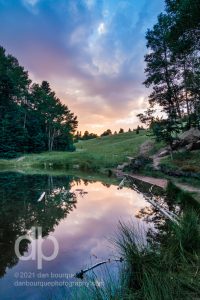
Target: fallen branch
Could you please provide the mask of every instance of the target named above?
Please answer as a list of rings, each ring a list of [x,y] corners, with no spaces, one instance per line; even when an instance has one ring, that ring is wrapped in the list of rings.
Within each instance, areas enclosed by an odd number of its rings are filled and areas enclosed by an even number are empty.
[[[164,209],[157,203],[151,199],[148,199],[148,202],[151,204],[161,212],[165,217],[169,219],[173,222],[177,224],[179,224],[179,223],[169,212]]]
[[[124,186],[126,179],[126,177],[124,177],[120,183],[118,187],[118,189],[122,189]]]
[[[151,195],[151,199],[146,195],[144,193],[145,200],[155,207],[157,209],[167,218],[173,222],[177,224],[179,224],[178,220],[177,219],[178,217],[174,214],[161,207],[158,203],[153,200],[153,196],[152,192],[153,184],[150,189],[149,190],[149,191]],[[140,193],[135,184],[133,184],[133,186],[134,190],[138,193]]]
[[[155,207],[159,209],[160,212],[172,221],[178,224],[178,220],[177,222],[178,216],[172,212],[168,211],[167,210],[162,208],[159,204],[153,201],[153,192],[152,194],[153,185],[152,185],[149,191],[150,191],[152,197],[151,199],[148,199],[151,204]]]
[[[100,262],[87,269],[83,270],[79,271],[81,272],[76,273],[75,277],[81,279],[85,278],[84,277],[84,274],[104,264],[110,263],[113,262],[123,262],[123,258],[119,258],[121,259],[115,259],[113,260],[109,259],[105,261]]]

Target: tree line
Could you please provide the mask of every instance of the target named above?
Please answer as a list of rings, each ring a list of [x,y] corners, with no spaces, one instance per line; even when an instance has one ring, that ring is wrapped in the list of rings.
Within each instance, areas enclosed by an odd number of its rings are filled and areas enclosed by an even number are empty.
[[[141,121],[150,125],[156,135],[171,143],[173,138],[173,135],[183,129],[188,129],[192,127],[200,128],[200,12],[200,2],[195,0],[165,0],[166,4],[165,13],[161,13],[158,17],[158,21],[153,28],[148,30],[146,35],[148,52],[145,57],[146,67],[145,71],[146,75],[146,79],[144,83],[147,88],[151,87],[152,91],[149,97],[149,107],[145,113],[137,115]],[[162,108],[163,116],[154,117],[158,107]]]
[[[52,91],[48,82],[44,81],[40,84],[32,83],[27,72],[19,63],[17,59],[11,55],[7,55],[4,48],[0,46],[0,157],[11,158],[23,153],[35,153],[43,151],[64,150],[74,150],[73,141],[73,135],[78,125],[77,117],[70,111],[66,105],[62,104],[60,100],[56,95],[54,91]]]
[[[119,132],[115,131],[113,133],[111,129],[109,129],[105,130],[102,134],[99,135],[94,133],[90,133],[90,132],[86,130],[82,136],[82,131],[77,131],[74,137],[74,141],[77,142],[81,140],[88,140],[97,138],[107,136],[116,135],[126,133],[126,131],[122,128],[120,128]],[[140,132],[140,130],[144,130],[144,127],[138,125],[137,128],[132,130],[130,127],[127,132],[135,132],[137,134],[141,133]]]

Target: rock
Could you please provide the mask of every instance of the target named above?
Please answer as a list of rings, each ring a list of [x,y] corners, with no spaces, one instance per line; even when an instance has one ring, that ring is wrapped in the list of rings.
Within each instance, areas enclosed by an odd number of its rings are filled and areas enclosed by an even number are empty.
[[[146,156],[144,156],[140,155],[132,161],[130,165],[130,169],[133,171],[136,171],[142,168],[146,165],[152,163],[153,161],[152,159]]]
[[[187,150],[188,151],[196,150],[200,149],[200,130],[199,130],[195,128],[191,128],[190,130],[186,131],[179,135],[179,139],[174,141],[172,145],[172,149],[174,150],[183,151]]]
[[[185,146],[185,148],[187,151],[198,150],[200,149],[200,139],[199,141],[192,143],[189,144]]]
[[[156,156],[158,157],[162,157],[166,156],[170,154],[170,147],[163,147],[165,148],[161,148],[157,154]]]
[[[181,145],[181,144],[180,140],[174,140],[172,144],[172,148],[173,150],[177,150]]]
[[[130,164],[128,163],[122,163],[124,164],[120,165],[117,166],[117,170],[123,171],[127,168],[128,168]]]
[[[191,151],[193,147],[193,143],[191,143],[187,145],[186,144],[185,148],[187,151]]]
[[[154,145],[154,142],[152,140],[148,140],[144,142],[140,147],[140,155],[143,156],[147,157],[152,149],[153,149]]]
[[[199,130],[195,128],[191,128],[191,129],[181,134],[179,137],[181,141],[181,143],[186,145],[198,142],[199,140],[200,142],[200,130]]]
[[[158,157],[164,157],[170,154],[169,150],[167,149],[165,150],[164,150],[158,154]]]
[[[183,147],[188,151],[196,150],[200,149],[200,130],[196,128],[191,128],[191,129],[181,134],[179,138],[180,138],[180,142],[179,147]]]

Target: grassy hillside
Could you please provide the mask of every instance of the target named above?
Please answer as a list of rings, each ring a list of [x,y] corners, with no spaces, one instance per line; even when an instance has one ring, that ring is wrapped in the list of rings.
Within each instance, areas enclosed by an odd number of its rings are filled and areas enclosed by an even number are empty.
[[[80,151],[84,150],[84,151],[92,154],[96,156],[101,157],[101,159],[107,163],[111,163],[112,165],[116,165],[116,163],[122,162],[126,160],[127,156],[136,156],[139,152],[139,148],[142,143],[149,138],[146,134],[146,131],[141,131],[140,135],[133,132],[121,134],[110,136],[103,137],[87,141],[82,141],[77,144],[77,150]]]
[[[11,168],[14,168],[18,170],[23,169],[27,171],[38,168],[39,173],[43,168],[43,172],[60,170],[60,171],[69,169],[72,172],[87,171],[91,171],[104,173],[105,169],[115,168],[119,164],[127,161],[127,156],[135,156],[139,154],[139,147],[147,140],[151,138],[146,135],[146,131],[141,131],[138,135],[134,132],[108,136],[86,141],[82,141],[76,144],[77,152],[47,152],[39,154],[32,154],[24,155],[22,154],[20,158],[9,160],[0,160],[0,170]],[[196,151],[174,154],[174,160],[172,161],[170,157],[162,159],[161,163],[164,164],[173,169],[178,169],[190,172],[200,172],[200,166],[199,162],[200,158],[200,150]],[[199,179],[183,177],[174,179],[178,182],[191,184],[198,187],[199,185]],[[159,172],[145,170],[144,175],[159,177],[165,177],[169,179],[171,177]],[[153,152],[157,152],[163,145],[159,143],[155,143],[155,146]]]
[[[103,137],[87,141],[81,141],[76,144],[77,151],[72,153],[66,152],[47,152],[39,154],[34,154],[24,155],[20,158],[8,161],[6,160],[0,160],[0,167],[11,167],[15,166],[16,168],[23,167],[31,167],[54,168],[76,169],[85,170],[91,170],[96,171],[100,169],[107,168],[111,168],[115,167],[119,164],[127,160],[127,156],[134,156],[138,154],[140,145],[146,140],[150,138],[146,136],[146,131],[141,131],[138,135],[134,132],[121,134],[110,136]]]

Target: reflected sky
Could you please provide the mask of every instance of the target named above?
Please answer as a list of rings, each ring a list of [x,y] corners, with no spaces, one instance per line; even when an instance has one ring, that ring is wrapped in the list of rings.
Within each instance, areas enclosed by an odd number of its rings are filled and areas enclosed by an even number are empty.
[[[116,233],[119,220],[126,222],[132,220],[138,227],[137,223],[143,223],[134,217],[139,213],[139,210],[148,204],[143,198],[142,194],[138,194],[132,190],[125,188],[119,191],[116,186],[112,185],[108,187],[99,182],[86,182],[79,180],[77,181],[72,181],[67,185],[71,187],[70,191],[77,200],[74,209],[70,210],[70,213],[54,225],[54,230],[49,233],[58,240],[59,246],[59,253],[56,259],[50,262],[44,262],[43,265],[42,273],[48,273],[52,272],[61,274],[66,273],[73,274],[79,271],[85,267],[105,259],[111,258],[116,253],[113,246],[109,241]],[[6,274],[0,281],[0,288],[1,300],[23,299],[30,300],[35,299],[39,300],[46,299],[46,295],[50,292],[48,288],[36,288],[14,287],[16,281],[15,274],[21,272],[34,272],[38,273],[35,261],[19,261],[17,265],[10,269],[7,268]],[[63,184],[66,179],[60,180],[58,185],[58,181],[53,178],[47,180],[42,177],[35,176],[35,180],[39,181],[46,180],[47,183],[51,182],[51,195],[57,195],[57,191],[63,189]],[[46,237],[43,244],[43,250],[45,254],[50,254],[52,250],[52,244]],[[49,205],[49,200],[47,199],[46,207]],[[13,194],[17,192],[13,189]],[[64,204],[59,202],[59,206]],[[40,225],[40,219],[37,223]],[[48,215],[48,208],[46,212]],[[31,248],[29,245],[29,252]],[[52,218],[56,217],[52,215]]]

